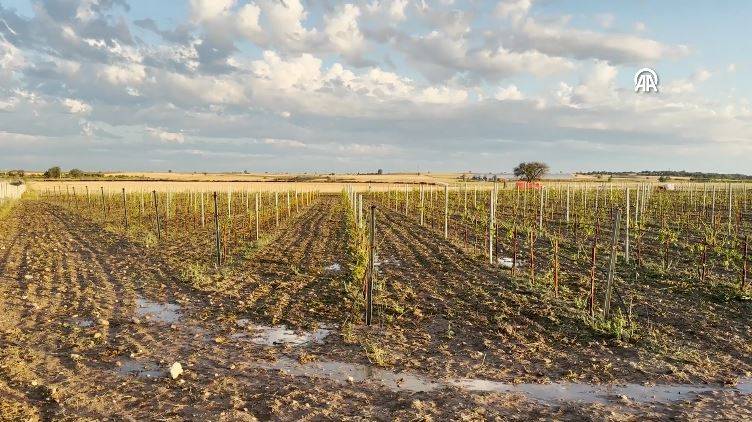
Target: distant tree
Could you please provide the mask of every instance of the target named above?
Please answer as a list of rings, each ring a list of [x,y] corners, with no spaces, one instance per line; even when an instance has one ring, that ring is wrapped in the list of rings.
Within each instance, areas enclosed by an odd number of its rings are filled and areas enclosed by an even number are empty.
[[[62,172],[59,166],[54,166],[45,171],[43,175],[44,177],[49,179],[54,178],[60,178],[62,174]]]
[[[542,162],[521,162],[518,166],[514,168],[513,172],[516,177],[520,178],[524,178],[526,181],[531,182],[541,179],[549,170],[549,166]]]
[[[168,173],[172,173],[172,170],[170,169],[169,168]]]
[[[379,175],[383,175],[383,168],[382,170],[381,168],[377,170],[377,174]]]
[[[70,177],[75,178],[79,178],[83,176],[84,174],[84,172],[82,170],[75,168],[73,169],[72,169],[68,172]]]
[[[24,177],[25,175],[25,171],[21,169],[17,169],[19,170],[12,170],[7,173],[9,177]]]
[[[670,177],[663,175],[665,176],[660,176],[658,180],[660,182],[666,182],[670,180]]]

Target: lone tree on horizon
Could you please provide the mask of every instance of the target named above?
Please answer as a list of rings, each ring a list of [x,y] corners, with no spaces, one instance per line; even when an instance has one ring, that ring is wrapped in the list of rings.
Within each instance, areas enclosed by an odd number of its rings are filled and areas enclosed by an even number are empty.
[[[528,182],[533,182],[542,178],[549,171],[549,167],[546,163],[540,162],[521,162],[518,166],[514,168],[513,172],[515,176],[519,178],[524,178]]]
[[[50,168],[44,172],[43,177],[47,179],[57,179],[61,178],[62,174],[62,172],[59,166],[55,166]]]

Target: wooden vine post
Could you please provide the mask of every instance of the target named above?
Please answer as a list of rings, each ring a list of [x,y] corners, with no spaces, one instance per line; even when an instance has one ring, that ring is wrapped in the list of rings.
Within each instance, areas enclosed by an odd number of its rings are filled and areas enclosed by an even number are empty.
[[[260,236],[259,217],[259,194],[260,193],[256,192],[255,197],[255,235],[256,241],[258,241]]]
[[[593,241],[591,252],[591,261],[590,284],[590,290],[588,302],[588,312],[591,318],[593,318],[595,314],[595,290],[596,268],[597,249],[598,239],[598,228],[596,225],[596,229]]]
[[[105,198],[103,187],[100,187],[102,204],[102,213],[105,220],[106,222],[107,216],[107,212]]]
[[[740,290],[743,292],[746,286],[748,275],[749,246],[748,235],[745,235],[744,239],[743,254],[742,276],[741,281]]]
[[[153,190],[153,198],[155,210],[155,220],[157,232],[157,236],[158,240],[161,240],[161,234],[160,219],[158,205],[157,195],[156,190]]]
[[[374,269],[375,247],[376,215],[376,205],[371,205],[370,226],[368,244],[368,248],[369,252],[368,257],[368,265],[366,273],[366,316],[366,325],[370,326],[372,322],[373,310],[373,290],[375,275]]]
[[[514,276],[516,275],[517,260],[518,252],[518,236],[516,222],[515,225],[513,229],[513,251],[512,260],[511,275]]]
[[[221,251],[221,245],[220,230],[218,216],[218,208],[217,191],[213,192],[214,214],[215,238],[215,250],[216,264],[218,268],[221,264],[221,258],[222,260]]]
[[[279,225],[279,203],[278,192],[275,192],[275,218],[276,226],[278,229]]]
[[[488,236],[489,241],[488,246],[489,261],[492,265],[494,262],[494,234],[495,212],[495,206],[496,186],[494,183],[494,187],[490,193],[489,202],[489,213]]]
[[[444,238],[448,238],[448,208],[449,204],[448,189],[448,184],[444,184],[444,191],[445,201],[444,206],[445,204],[444,211]]]
[[[530,275],[530,280],[531,284],[535,284],[535,247],[534,249],[535,241],[535,231],[531,226],[529,229],[529,247],[530,263],[529,267]]]
[[[613,283],[617,254],[617,250],[619,235],[619,229],[621,214],[621,210],[617,209],[613,224],[609,268],[607,280],[603,312],[606,319],[610,317],[610,306],[613,287]]]
[[[559,298],[559,245],[558,240],[559,239],[555,238],[553,247],[554,251],[553,274],[553,279],[555,298]]]
[[[204,228],[205,226],[205,208],[204,191],[201,191],[200,197],[201,203],[201,208],[200,206],[201,212],[201,227]]]
[[[424,224],[424,186],[422,183],[420,186],[419,196],[420,206],[420,225],[423,226]]]
[[[625,216],[626,220],[625,225],[625,262],[629,264],[630,252],[630,240],[629,236],[630,216],[630,190],[628,186],[626,189],[626,205]]]
[[[127,233],[128,230],[128,223],[127,204],[126,193],[125,188],[122,188],[123,211],[124,227],[124,228]]]

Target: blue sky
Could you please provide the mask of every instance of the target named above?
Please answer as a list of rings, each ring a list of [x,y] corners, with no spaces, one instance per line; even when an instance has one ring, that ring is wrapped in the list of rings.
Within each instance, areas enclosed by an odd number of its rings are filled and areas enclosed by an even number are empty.
[[[99,170],[268,171],[415,171],[509,171],[518,161],[543,159],[556,171],[671,169],[752,173],[745,159],[752,151],[751,60],[748,25],[752,4],[740,1],[698,2],[507,0],[489,2],[462,0],[370,0],[346,2],[284,0],[203,0],[179,1],[107,0],[0,0],[0,148],[0,168],[43,169],[53,165]],[[641,67],[653,67],[662,78],[659,94],[634,93],[633,74]]]

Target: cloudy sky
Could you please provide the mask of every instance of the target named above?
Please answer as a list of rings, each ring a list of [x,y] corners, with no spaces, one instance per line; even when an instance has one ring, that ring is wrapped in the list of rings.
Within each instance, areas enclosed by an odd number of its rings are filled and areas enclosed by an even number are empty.
[[[0,168],[42,169],[55,165],[96,170],[307,171],[508,171],[520,160],[542,159],[556,171],[670,169],[752,173],[752,77],[752,46],[749,29],[752,1],[691,2],[682,1],[446,0],[354,0],[350,3],[321,0],[0,0]],[[660,93],[647,95],[634,93],[634,72],[643,67],[653,67],[660,76]]]

